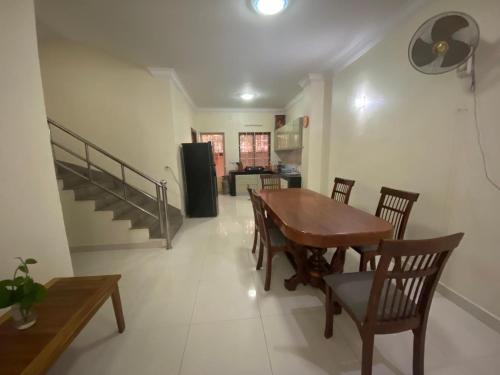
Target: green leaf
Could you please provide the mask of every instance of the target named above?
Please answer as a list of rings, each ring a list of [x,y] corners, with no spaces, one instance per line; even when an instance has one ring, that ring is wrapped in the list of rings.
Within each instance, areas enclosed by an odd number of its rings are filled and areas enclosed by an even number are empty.
[[[36,264],[37,262],[36,260],[32,258],[27,258],[29,259],[26,259],[24,263],[27,264]]]
[[[0,308],[4,308],[9,306],[12,305],[11,291],[3,287],[0,287]]]
[[[27,277],[23,285],[23,291],[25,294],[29,294],[33,292],[35,284],[34,283],[32,278]]]
[[[7,279],[5,280],[0,281],[0,288],[7,287],[13,287],[15,285],[13,280]]]
[[[44,300],[46,296],[47,292],[47,290],[43,285],[38,283],[34,283],[34,287],[35,301],[36,302],[38,303]]]
[[[27,266],[23,264],[21,265],[19,265],[18,268],[21,272],[28,273],[29,271]]]
[[[13,284],[17,287],[21,287],[24,283],[26,279],[26,278],[22,276],[20,276],[16,277],[13,281]]]

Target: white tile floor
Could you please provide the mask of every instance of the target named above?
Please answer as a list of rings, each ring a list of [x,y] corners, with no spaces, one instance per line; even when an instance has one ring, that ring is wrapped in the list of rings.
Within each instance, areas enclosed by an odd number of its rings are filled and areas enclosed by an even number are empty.
[[[333,339],[323,339],[323,309],[322,296],[316,289],[300,286],[296,292],[285,291],[282,280],[294,273],[283,256],[275,259],[271,292],[263,292],[263,271],[255,271],[255,258],[249,251],[252,239],[253,217],[248,199],[222,196],[220,202],[220,217],[213,219],[187,220],[174,242],[174,249],[121,250],[78,253],[73,255],[75,272],[79,275],[119,273],[123,275],[120,285],[127,328],[123,334],[117,334],[111,303],[106,303],[48,374],[134,374],[273,375],[359,374],[361,342],[354,325],[345,315],[336,317]],[[427,375],[490,375],[500,373],[500,335],[442,297],[436,296],[432,307],[428,332],[426,359]],[[411,374],[411,333],[377,337],[373,374]],[[356,269],[355,257],[348,259],[347,269]]]

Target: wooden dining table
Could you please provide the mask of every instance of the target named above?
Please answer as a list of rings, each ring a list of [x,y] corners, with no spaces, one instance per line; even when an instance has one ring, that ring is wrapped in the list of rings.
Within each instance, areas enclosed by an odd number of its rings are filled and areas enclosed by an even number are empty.
[[[259,195],[265,206],[267,213],[289,241],[290,249],[293,256],[292,261],[296,270],[296,274],[285,281],[285,287],[289,290],[295,290],[300,283],[314,286],[324,290],[324,284],[323,277],[328,274],[343,272],[346,251],[349,246],[377,244],[381,239],[391,238],[393,231],[393,226],[386,221],[364,211],[336,201],[316,192],[306,189],[293,188],[277,190],[260,190]],[[324,256],[328,248],[337,248],[330,262],[326,260]]]

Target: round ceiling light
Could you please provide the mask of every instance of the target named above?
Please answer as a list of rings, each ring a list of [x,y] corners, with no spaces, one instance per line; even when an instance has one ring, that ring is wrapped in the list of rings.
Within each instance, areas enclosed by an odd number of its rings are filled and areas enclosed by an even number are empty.
[[[269,15],[274,15],[283,11],[288,5],[288,0],[252,0],[252,4],[256,12],[262,15],[268,16]]]
[[[242,93],[240,96],[241,99],[245,101],[251,101],[255,98],[255,94],[251,93]]]

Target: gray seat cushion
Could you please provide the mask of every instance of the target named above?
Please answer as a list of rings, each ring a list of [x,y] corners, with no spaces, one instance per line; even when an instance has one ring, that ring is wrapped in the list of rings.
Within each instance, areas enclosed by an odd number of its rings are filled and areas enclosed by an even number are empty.
[[[286,240],[284,236],[278,228],[273,226],[269,228],[269,233],[271,244],[272,246],[277,247],[282,247],[286,246]]]
[[[375,245],[367,245],[357,246],[353,246],[351,247],[359,253],[370,252],[376,251],[378,248],[378,244],[373,244]]]
[[[337,297],[354,315],[355,319],[362,323],[365,319],[375,272],[355,272],[353,273],[333,274],[324,278],[326,284],[331,287],[334,293]],[[396,297],[393,310],[391,315],[391,303],[387,303],[385,310],[384,319],[386,319],[390,316],[394,318],[397,313],[400,299],[404,294],[397,288],[393,282],[389,290],[388,301],[392,301],[392,296],[396,293]],[[388,283],[387,281],[381,294],[381,301],[379,305],[378,317],[382,318],[383,300],[385,296]],[[414,307],[414,304],[410,302],[408,305],[407,310]],[[406,303],[405,299],[402,304]]]

